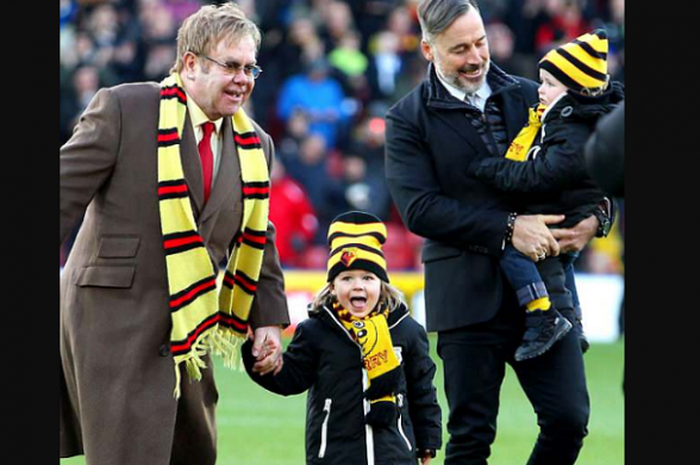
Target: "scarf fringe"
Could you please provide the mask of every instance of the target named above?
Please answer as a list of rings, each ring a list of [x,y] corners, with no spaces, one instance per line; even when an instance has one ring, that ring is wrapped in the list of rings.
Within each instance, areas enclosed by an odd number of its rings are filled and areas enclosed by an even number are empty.
[[[207,369],[207,365],[203,358],[207,353],[221,357],[225,367],[234,371],[244,371],[244,366],[241,355],[241,348],[243,341],[240,335],[220,327],[215,330],[210,332],[204,337],[198,341],[186,358],[175,364],[176,386],[174,392],[174,398],[179,399],[181,395],[181,378],[180,367],[183,363],[188,375],[189,382],[196,381],[200,381],[202,377],[202,370]]]
[[[241,336],[225,328],[219,327],[217,331],[213,334],[211,347],[212,353],[221,357],[226,368],[236,371],[243,371],[244,369],[241,354],[241,347],[244,340]]]

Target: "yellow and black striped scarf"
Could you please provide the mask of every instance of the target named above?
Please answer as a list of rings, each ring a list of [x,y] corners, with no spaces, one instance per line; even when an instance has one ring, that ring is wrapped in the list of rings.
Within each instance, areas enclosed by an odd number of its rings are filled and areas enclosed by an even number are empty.
[[[387,321],[389,312],[386,306],[383,310],[375,309],[366,316],[361,318],[356,317],[336,302],[333,306],[334,311],[345,328],[354,340],[359,344],[362,349],[364,367],[368,374],[370,390],[377,391],[377,396],[370,399],[372,403],[380,401],[395,402],[394,391],[398,386],[396,384],[397,372],[392,371],[399,369],[400,363],[395,353]],[[373,381],[376,385],[384,376],[384,380],[390,380],[385,387],[372,389]]]
[[[220,276],[208,253],[195,222],[181,160],[181,142],[187,109],[187,98],[178,74],[174,73],[162,82],[158,134],[158,191],[161,227],[165,251],[172,323],[170,347],[174,358],[176,378],[175,397],[180,395],[180,364],[184,363],[191,379],[201,380],[201,368],[207,368],[203,358],[209,351],[222,356],[226,365],[232,368],[238,353],[237,349],[248,331],[248,319],[262,265],[268,219],[270,183],[267,163],[258,137],[250,120],[241,107],[232,118],[234,133],[241,169],[244,208],[241,229],[235,236],[231,255],[225,273]]]
[[[542,103],[533,108],[529,108],[528,118],[528,122],[520,131],[516,137],[511,143],[506,153],[505,158],[517,161],[526,161],[528,153],[542,125],[542,116],[546,108]]]

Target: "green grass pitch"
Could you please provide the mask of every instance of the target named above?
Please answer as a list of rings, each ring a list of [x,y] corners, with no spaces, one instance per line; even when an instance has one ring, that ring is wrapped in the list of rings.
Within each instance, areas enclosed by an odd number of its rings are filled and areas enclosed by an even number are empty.
[[[304,435],[305,395],[283,398],[259,389],[244,373],[230,371],[217,362],[215,369],[220,396],[217,414],[219,452],[218,465],[304,465]],[[585,359],[592,408],[588,435],[577,465],[621,465],[625,463],[624,448],[624,398],[621,388],[624,363],[624,342],[611,344],[593,344]],[[524,464],[533,446],[537,433],[536,419],[531,407],[518,385],[513,372],[509,368],[503,385],[497,437],[489,461],[490,465],[511,465]],[[442,369],[440,361],[435,352],[436,337],[431,335],[431,350],[438,367],[436,382],[443,411],[443,425],[447,424],[447,405],[442,387]],[[85,465],[84,457],[60,460],[60,465]],[[444,449],[430,465],[443,465]],[[446,430],[443,441],[447,441]]]

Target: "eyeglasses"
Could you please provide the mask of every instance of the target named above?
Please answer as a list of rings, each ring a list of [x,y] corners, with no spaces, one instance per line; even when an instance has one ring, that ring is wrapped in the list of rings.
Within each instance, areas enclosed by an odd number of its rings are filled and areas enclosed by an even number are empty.
[[[206,55],[198,55],[218,65],[223,68],[225,73],[233,76],[237,74],[242,71],[246,77],[251,78],[254,80],[258,78],[263,71],[259,66],[255,65],[242,65],[234,61],[222,62],[216,59],[210,57]]]

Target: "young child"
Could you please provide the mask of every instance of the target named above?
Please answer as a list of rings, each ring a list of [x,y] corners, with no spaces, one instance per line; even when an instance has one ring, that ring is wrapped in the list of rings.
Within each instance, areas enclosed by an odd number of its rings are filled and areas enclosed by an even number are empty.
[[[571,227],[594,213],[601,221],[600,205],[604,202],[604,195],[596,186],[586,171],[583,148],[598,119],[613,109],[624,97],[622,86],[614,81],[610,86],[607,71],[608,41],[604,30],[596,30],[548,52],[539,63],[541,85],[539,89],[540,104],[530,110],[529,121],[511,144],[504,159],[490,158],[477,161],[470,166],[469,172],[499,189],[514,194],[516,210],[533,214],[565,214],[565,220],[554,227]],[[583,350],[589,348],[580,324],[578,298],[573,277],[573,263],[576,255],[564,254],[554,257],[539,256],[537,264],[508,244],[500,263],[502,270],[515,290],[520,304],[526,308],[525,331],[522,343],[516,350],[515,359],[519,361],[536,357],[546,352],[576,324]],[[573,305],[577,315],[571,314],[571,323],[559,313],[550,299],[572,294]]]
[[[328,235],[330,254],[328,262],[328,283],[310,306],[309,317],[297,326],[294,337],[283,356],[283,368],[275,375],[260,376],[252,371],[251,340],[243,348],[243,357],[247,371],[254,381],[269,391],[286,396],[308,391],[306,427],[306,464],[368,465],[373,464],[414,465],[419,461],[427,465],[441,446],[441,413],[433,383],[436,367],[429,355],[427,334],[421,326],[411,318],[400,291],[390,284],[382,249],[387,237],[385,225],[375,216],[362,212],[349,212],[339,216],[331,223]]]

